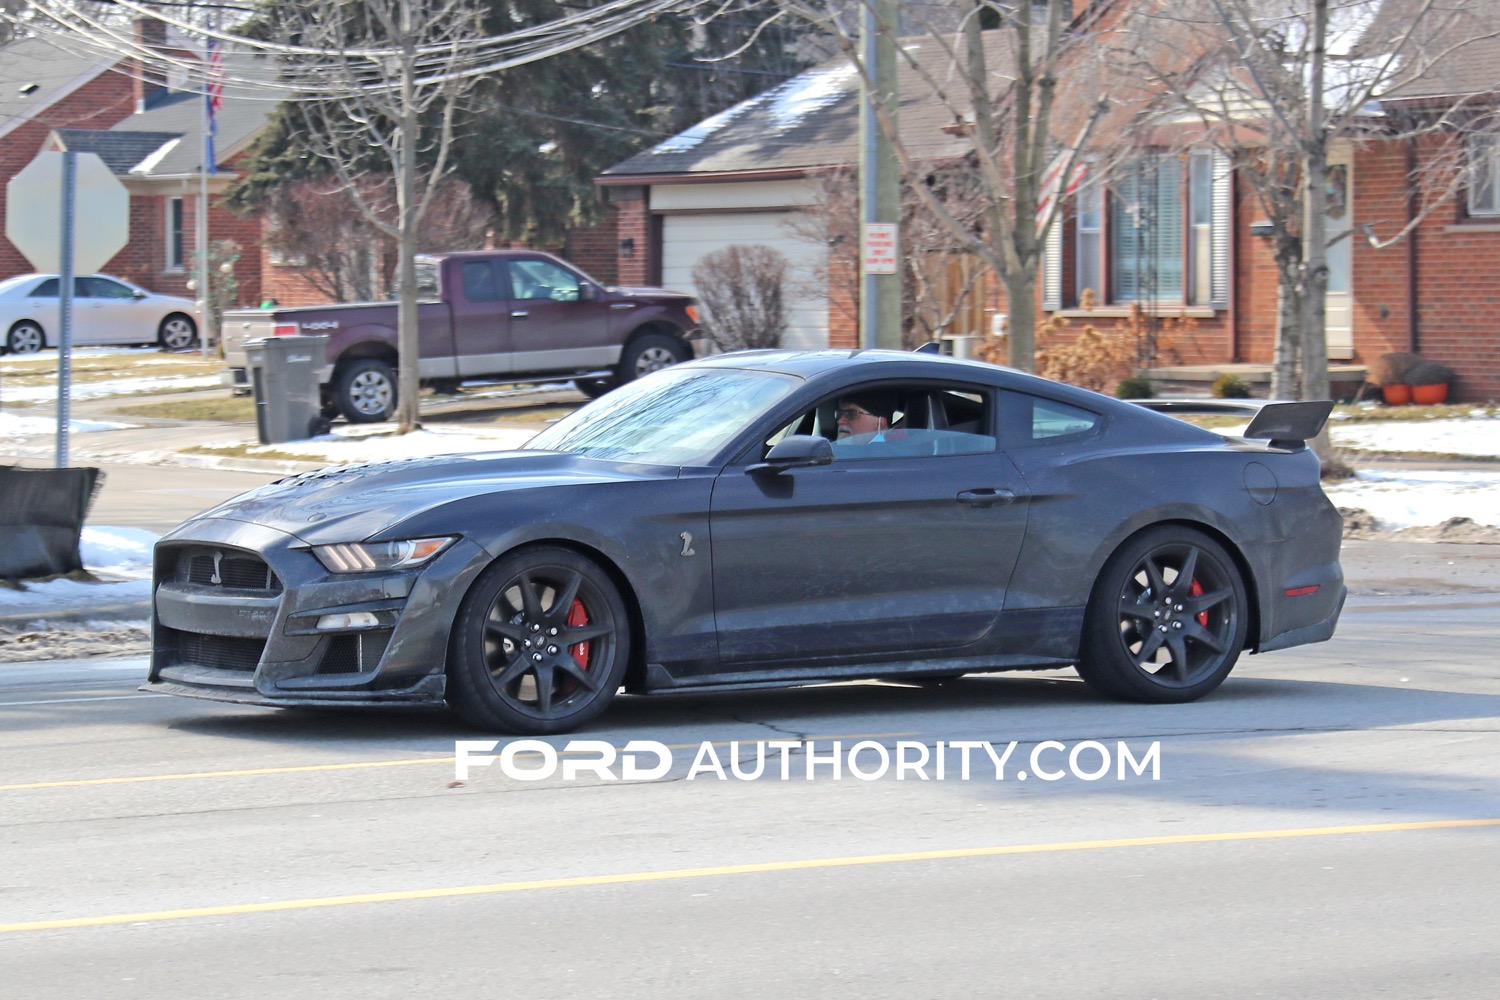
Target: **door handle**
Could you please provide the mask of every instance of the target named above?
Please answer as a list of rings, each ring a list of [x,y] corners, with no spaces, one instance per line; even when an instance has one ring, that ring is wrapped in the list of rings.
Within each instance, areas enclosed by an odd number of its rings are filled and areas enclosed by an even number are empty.
[[[997,505],[1009,504],[1016,499],[1016,494],[1012,490],[989,488],[979,488],[959,492],[956,498],[958,502],[971,506],[985,508]]]
[[[510,317],[520,319],[529,317],[529,312],[525,310],[511,310]]]
[[[610,308],[614,310],[633,309],[637,307],[637,303],[612,303]]]

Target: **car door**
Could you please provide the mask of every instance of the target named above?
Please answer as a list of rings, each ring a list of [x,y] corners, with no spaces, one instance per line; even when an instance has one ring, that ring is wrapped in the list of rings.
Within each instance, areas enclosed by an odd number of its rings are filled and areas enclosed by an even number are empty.
[[[509,317],[516,372],[571,371],[608,368],[618,359],[619,345],[612,342],[608,325],[609,305],[601,300],[598,288],[579,274],[543,258],[515,258],[507,261],[511,287]]]
[[[990,393],[980,389],[972,393],[985,401],[986,422],[957,455],[947,432],[926,429],[860,456],[843,448],[831,464],[768,475],[747,472],[749,462],[727,467],[716,481],[711,506],[713,577],[722,670],[746,670],[780,661],[911,659],[952,653],[985,637],[996,623],[1027,524],[1026,487],[1019,471],[996,446]]]
[[[112,279],[96,275],[75,278],[79,307],[75,313],[75,342],[95,344],[145,343],[156,339],[159,318],[144,298],[137,298],[134,288]]]
[[[462,377],[510,373],[514,369],[509,334],[508,300],[510,296],[508,275],[502,263],[492,259],[462,260],[458,267],[459,285],[458,294],[449,294],[458,374]]]

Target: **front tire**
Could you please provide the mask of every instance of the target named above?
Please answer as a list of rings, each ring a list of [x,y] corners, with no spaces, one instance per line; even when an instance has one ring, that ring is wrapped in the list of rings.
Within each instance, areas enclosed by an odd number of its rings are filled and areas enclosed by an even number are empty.
[[[46,346],[45,334],[40,326],[32,321],[27,320],[15,323],[7,334],[6,347],[9,354],[23,354],[36,353]]]
[[[338,365],[333,380],[334,399],[339,412],[351,423],[373,423],[392,420],[397,404],[397,386],[395,370],[387,362],[374,358],[365,358]]]
[[[568,549],[547,546],[520,550],[495,562],[480,576],[460,606],[452,637],[448,670],[450,704],[460,717],[477,728],[529,735],[569,732],[603,712],[621,685],[632,649],[628,613],[619,591],[598,564]]]
[[[669,335],[658,333],[649,333],[636,338],[627,345],[617,368],[618,382],[622,384],[669,366],[688,360],[691,356],[690,350],[679,340]]]
[[[181,351],[193,346],[197,340],[197,327],[191,317],[175,312],[163,319],[159,327],[157,341],[163,351]]]
[[[1091,687],[1111,697],[1147,703],[1177,703],[1197,700],[1217,688],[1229,674],[1245,644],[1249,615],[1245,584],[1237,567],[1223,547],[1203,533],[1187,527],[1166,525],[1148,530],[1125,543],[1109,560],[1095,583],[1086,615],[1078,673]]]

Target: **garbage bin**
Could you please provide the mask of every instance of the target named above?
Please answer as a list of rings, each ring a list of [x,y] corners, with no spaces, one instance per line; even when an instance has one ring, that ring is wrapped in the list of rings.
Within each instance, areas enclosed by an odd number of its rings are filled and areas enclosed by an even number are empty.
[[[321,414],[319,376],[326,363],[326,336],[294,336],[273,337],[247,342],[245,346],[247,371],[254,396],[257,428],[260,442],[265,444],[304,439],[326,433],[329,423]]]

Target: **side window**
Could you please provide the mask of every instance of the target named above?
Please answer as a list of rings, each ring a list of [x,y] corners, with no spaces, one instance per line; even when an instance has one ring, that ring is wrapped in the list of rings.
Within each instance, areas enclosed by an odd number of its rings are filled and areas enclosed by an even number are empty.
[[[783,438],[792,434],[822,436],[832,441],[836,462],[905,458],[925,458],[994,452],[997,442],[990,432],[993,395],[989,391],[964,387],[896,386],[861,391],[849,390],[822,401],[777,430],[765,443],[767,449]]]
[[[1038,443],[1057,443],[1064,440],[1082,438],[1092,433],[1099,425],[1101,415],[1080,407],[1050,399],[1019,393],[1006,393],[1002,405],[1002,432],[1008,446],[1022,446]]]
[[[104,299],[133,299],[133,291],[128,287],[118,282],[98,277],[80,277],[77,286],[79,296]]]
[[[30,293],[30,297],[35,297],[56,298],[59,294],[59,282],[57,278],[51,278],[44,281],[40,284]]]
[[[509,263],[514,298],[519,299],[575,302],[580,300],[580,281],[575,274],[551,262],[540,260],[516,260]]]
[[[462,274],[465,299],[470,302],[491,302],[498,301],[500,297],[497,288],[494,269],[491,261],[468,261],[463,263]]]

